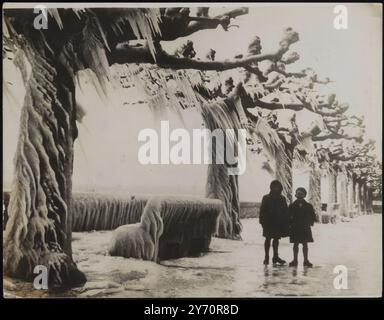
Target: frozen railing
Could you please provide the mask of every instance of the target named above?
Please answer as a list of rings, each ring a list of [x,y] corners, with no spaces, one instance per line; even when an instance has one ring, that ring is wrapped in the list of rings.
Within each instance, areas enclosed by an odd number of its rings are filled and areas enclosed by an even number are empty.
[[[219,200],[193,197],[177,196],[171,197],[162,197],[161,216],[164,226],[164,230],[159,242],[159,259],[174,258],[185,256],[197,255],[203,252],[208,251],[212,235],[216,232],[217,224],[217,219],[222,209],[222,202]],[[122,225],[136,223],[140,222],[142,212],[149,197],[141,196],[122,196],[99,194],[88,194],[82,193],[73,195],[72,211],[73,222],[72,220],[73,231],[81,232],[95,230],[113,230]]]

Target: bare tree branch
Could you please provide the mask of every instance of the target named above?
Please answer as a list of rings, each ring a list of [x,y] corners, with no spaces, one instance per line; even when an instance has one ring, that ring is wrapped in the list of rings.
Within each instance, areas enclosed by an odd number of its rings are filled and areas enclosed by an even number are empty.
[[[131,47],[128,42],[119,44],[113,52],[109,56],[109,60],[110,64],[119,63],[119,64],[130,63],[145,63],[156,64],[160,67],[174,69],[187,69],[223,71],[241,67],[247,66],[253,63],[265,60],[277,60],[289,49],[281,47],[274,53],[256,55],[241,59],[218,61],[203,61],[176,57],[168,54],[162,50],[156,52],[156,62],[153,58],[148,48],[146,47]]]
[[[160,25],[161,33],[161,40],[166,41],[170,41],[175,40],[181,37],[185,37],[190,35],[196,32],[202,30],[211,29],[215,29],[221,24],[226,31],[231,19],[243,15],[248,14],[248,8],[244,7],[242,8],[235,9],[221,15],[213,17],[209,17],[201,16],[193,17],[189,16],[189,12],[185,10],[185,13],[175,12],[169,15],[166,14],[162,15],[162,21]]]

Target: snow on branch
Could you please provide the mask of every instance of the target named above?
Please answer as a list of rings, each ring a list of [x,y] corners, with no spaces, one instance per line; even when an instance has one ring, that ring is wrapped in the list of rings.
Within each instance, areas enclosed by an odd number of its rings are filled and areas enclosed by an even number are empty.
[[[223,71],[241,67],[245,67],[264,60],[268,60],[277,61],[281,59],[285,52],[287,52],[291,44],[295,43],[299,40],[299,36],[297,32],[293,31],[292,28],[287,28],[283,37],[279,44],[279,48],[274,52],[263,54],[257,54],[249,56],[245,58],[220,61],[205,61],[197,60],[181,57],[177,57],[166,53],[159,44],[156,51],[156,62],[149,52],[148,48],[144,43],[140,46],[133,46],[131,42],[119,43],[110,55],[109,60],[111,64],[117,63],[121,64],[126,63],[147,63],[156,64],[160,67],[174,69],[185,69],[208,70]]]

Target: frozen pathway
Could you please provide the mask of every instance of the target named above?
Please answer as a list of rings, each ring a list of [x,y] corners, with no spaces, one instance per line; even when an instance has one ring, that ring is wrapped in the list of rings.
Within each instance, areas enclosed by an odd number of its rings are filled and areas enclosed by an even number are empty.
[[[73,233],[73,252],[79,268],[86,273],[88,281],[84,287],[75,289],[65,295],[83,297],[269,297],[296,296],[377,296],[381,294],[382,273],[381,241],[382,215],[358,216],[349,222],[340,222],[336,224],[317,224],[313,227],[314,243],[310,244],[309,255],[314,267],[306,270],[302,266],[301,251],[299,268],[263,266],[263,239],[260,226],[257,219],[243,219],[243,241],[236,241],[214,238],[211,244],[211,251],[202,257],[162,261],[160,265],[151,262],[106,256],[106,251],[111,232]],[[338,290],[333,287],[334,276],[333,270],[336,265],[345,265],[348,269],[348,290]],[[289,262],[292,256],[292,247],[287,238],[281,240],[280,256]],[[33,291],[23,293],[17,289],[13,294],[20,295],[46,296],[46,293]],[[30,286],[24,285],[23,289],[27,291]]]

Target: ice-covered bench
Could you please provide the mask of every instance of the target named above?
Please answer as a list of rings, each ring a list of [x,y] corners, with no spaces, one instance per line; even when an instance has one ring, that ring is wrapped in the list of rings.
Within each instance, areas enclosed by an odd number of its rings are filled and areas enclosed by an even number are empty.
[[[159,250],[158,257],[161,259],[176,258],[186,256],[200,255],[198,254],[208,251],[212,236],[216,232],[217,224],[217,219],[222,209],[222,202],[218,200],[194,197],[174,197],[162,197],[160,215],[163,222],[163,232],[159,240]],[[73,231],[81,232],[95,230],[114,230],[120,226],[130,224],[139,223],[145,206],[149,197],[122,196],[99,194],[74,194],[72,206],[73,220]]]

